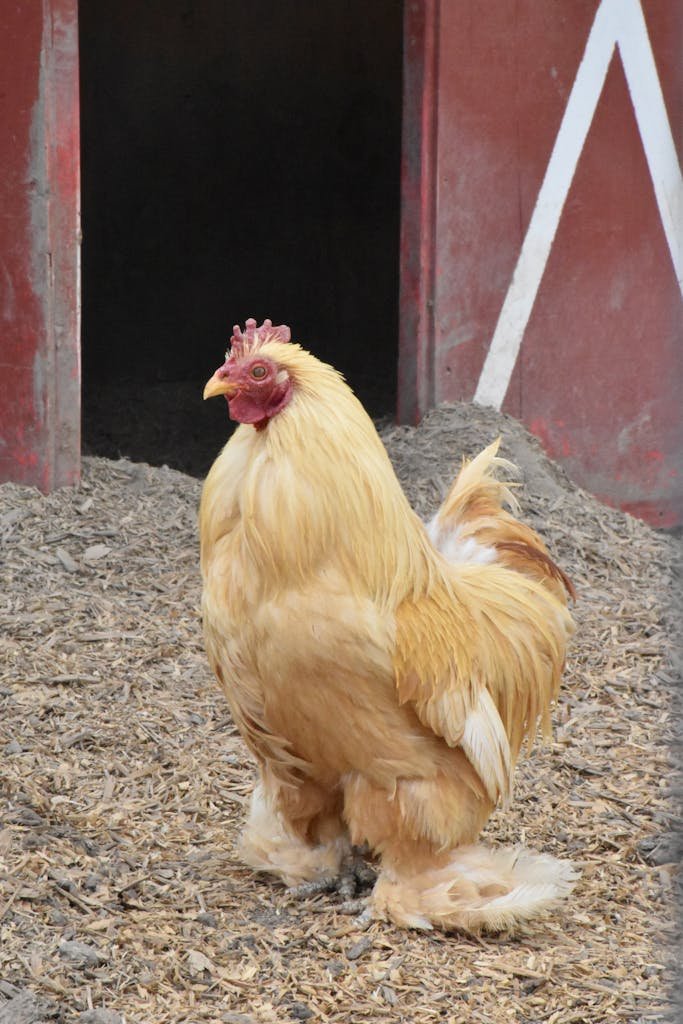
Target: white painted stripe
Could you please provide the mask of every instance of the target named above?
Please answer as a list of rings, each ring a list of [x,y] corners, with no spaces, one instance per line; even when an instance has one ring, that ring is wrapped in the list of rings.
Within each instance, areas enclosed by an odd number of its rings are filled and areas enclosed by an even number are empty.
[[[474,402],[500,409],[505,397],[575,171],[601,94],[614,48],[618,44],[667,239],[678,278],[681,283],[681,215],[683,211],[683,182],[645,22],[639,0],[602,0],[595,17],[518,260],[491,342],[474,397]]]
[[[683,180],[649,36],[639,0],[628,0],[620,10],[617,40],[640,134],[643,144],[663,226],[680,289],[683,295]]]

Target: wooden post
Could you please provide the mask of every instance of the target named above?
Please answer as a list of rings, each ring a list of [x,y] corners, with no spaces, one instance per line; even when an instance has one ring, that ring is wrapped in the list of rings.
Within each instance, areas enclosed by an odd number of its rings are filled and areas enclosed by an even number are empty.
[[[403,136],[401,176],[401,249],[398,387],[398,422],[416,423],[435,402],[434,385],[434,354],[433,289],[436,192],[434,185],[436,149],[436,113],[439,0],[407,0],[404,13],[404,47]]]
[[[4,4],[0,10],[0,355],[0,479],[36,485],[45,491],[79,480],[80,452],[79,113],[77,0],[34,0],[23,4]]]

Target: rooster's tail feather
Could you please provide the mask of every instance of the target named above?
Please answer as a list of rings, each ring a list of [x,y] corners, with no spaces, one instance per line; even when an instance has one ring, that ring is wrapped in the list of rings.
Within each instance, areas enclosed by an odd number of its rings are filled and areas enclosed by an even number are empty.
[[[495,478],[495,469],[502,468],[515,471],[514,464],[497,455],[500,444],[499,438],[470,461],[465,461],[442,505],[428,527],[429,536],[440,552],[455,565],[473,561],[483,564],[495,561],[544,583],[559,597],[566,599],[565,592],[575,599],[575,588],[565,573],[552,559],[540,538],[531,528],[520,522],[505,507],[519,514],[519,504],[511,489],[515,485]]]

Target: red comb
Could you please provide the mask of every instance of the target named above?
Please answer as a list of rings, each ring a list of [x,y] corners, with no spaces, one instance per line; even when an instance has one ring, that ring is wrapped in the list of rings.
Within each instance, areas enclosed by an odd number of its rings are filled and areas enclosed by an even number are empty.
[[[271,319],[265,319],[262,325],[258,327],[255,319],[250,318],[246,320],[244,334],[238,325],[234,325],[231,340],[230,354],[238,357],[242,357],[254,351],[269,341],[289,342],[291,338],[291,330],[287,325],[273,326]]]

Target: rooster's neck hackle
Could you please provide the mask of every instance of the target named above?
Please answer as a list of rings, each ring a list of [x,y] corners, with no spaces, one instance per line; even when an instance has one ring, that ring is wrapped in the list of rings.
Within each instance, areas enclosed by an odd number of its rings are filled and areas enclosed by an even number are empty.
[[[222,477],[234,492],[244,549],[254,570],[273,587],[306,586],[322,572],[337,572],[355,589],[384,603],[400,600],[399,589],[411,580],[411,588],[424,589],[432,569],[424,530],[407,501],[371,419],[338,372],[293,343],[272,339],[258,341],[261,355],[274,361],[291,378],[293,389],[291,402],[260,433],[241,426],[227,445],[207,480],[207,492],[212,490],[211,477]],[[233,475],[240,476],[240,487],[234,487]]]

